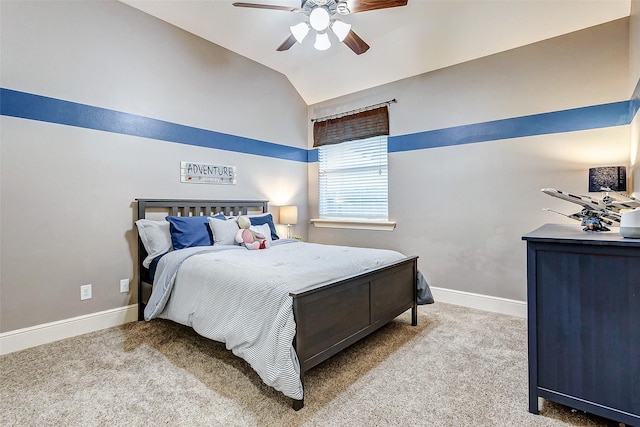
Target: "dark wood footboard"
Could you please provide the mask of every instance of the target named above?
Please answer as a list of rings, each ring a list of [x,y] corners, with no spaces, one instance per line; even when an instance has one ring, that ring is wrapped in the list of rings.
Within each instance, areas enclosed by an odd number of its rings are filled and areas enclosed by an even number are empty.
[[[383,326],[410,308],[412,309],[412,325],[417,325],[417,255],[351,276],[315,285],[291,294],[296,325],[295,349],[300,363],[300,375],[303,385],[305,372]],[[297,411],[304,406],[303,400],[294,400],[293,407]]]

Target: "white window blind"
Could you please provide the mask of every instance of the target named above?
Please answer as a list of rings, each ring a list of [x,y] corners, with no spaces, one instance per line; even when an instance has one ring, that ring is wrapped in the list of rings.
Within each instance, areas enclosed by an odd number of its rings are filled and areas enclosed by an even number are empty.
[[[387,154],[387,135],[368,138],[330,145],[325,145],[318,148],[319,164],[319,215],[321,219],[332,218],[348,218],[388,220],[388,177]]]

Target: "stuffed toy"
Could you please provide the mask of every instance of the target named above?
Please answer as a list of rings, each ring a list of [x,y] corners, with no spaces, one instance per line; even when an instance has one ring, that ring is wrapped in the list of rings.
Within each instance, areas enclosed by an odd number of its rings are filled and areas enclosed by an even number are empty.
[[[250,250],[261,249],[265,249],[269,247],[269,244],[264,235],[250,230],[251,225],[250,220],[247,216],[239,216],[237,219],[239,229],[235,237],[236,242],[240,244],[244,244],[245,247]]]

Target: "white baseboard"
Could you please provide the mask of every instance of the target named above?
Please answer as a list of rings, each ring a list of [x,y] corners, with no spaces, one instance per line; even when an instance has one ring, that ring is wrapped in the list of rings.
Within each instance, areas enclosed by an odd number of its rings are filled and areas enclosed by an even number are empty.
[[[48,343],[123,324],[137,320],[138,314],[138,305],[134,304],[104,311],[21,329],[7,332],[0,334],[0,355],[6,354]]]
[[[442,302],[477,309],[525,318],[527,317],[527,306],[526,302],[491,296],[435,287],[430,287],[436,302]]]
[[[7,332],[0,334],[0,355],[6,354],[40,345],[123,324],[137,320],[138,306],[136,304],[35,326]],[[526,302],[472,293],[436,287],[430,287],[436,301],[477,309],[525,318],[527,314],[527,307]]]

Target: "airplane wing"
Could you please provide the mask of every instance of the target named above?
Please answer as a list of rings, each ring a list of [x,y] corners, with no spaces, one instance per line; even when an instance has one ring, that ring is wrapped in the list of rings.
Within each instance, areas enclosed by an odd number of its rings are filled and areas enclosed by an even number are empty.
[[[634,197],[621,193],[612,192],[607,194],[603,199],[608,209],[617,213],[622,209],[634,209],[640,207],[640,200]]]
[[[609,225],[614,226],[618,226],[620,222],[621,218],[620,214],[609,210],[598,211],[598,217]],[[607,220],[604,219],[606,218]]]
[[[640,207],[640,201],[636,200],[636,201],[631,200],[629,201],[615,201],[608,203],[607,204],[607,208],[615,212],[619,212],[622,209],[632,209]]]
[[[603,201],[586,196],[582,195],[576,195],[569,193],[563,192],[553,188],[542,188],[541,191],[553,197],[559,198],[563,200],[578,204],[589,210],[596,210],[607,209],[607,205]]]
[[[585,215],[581,214],[581,212],[570,214],[566,214],[549,208],[545,208],[542,210],[559,214],[568,218],[573,219],[578,221],[582,221]]]
[[[640,200],[634,197],[624,193],[618,192],[609,192],[611,193],[607,193],[607,195],[610,199],[614,200],[623,201],[636,201],[640,202]]]

